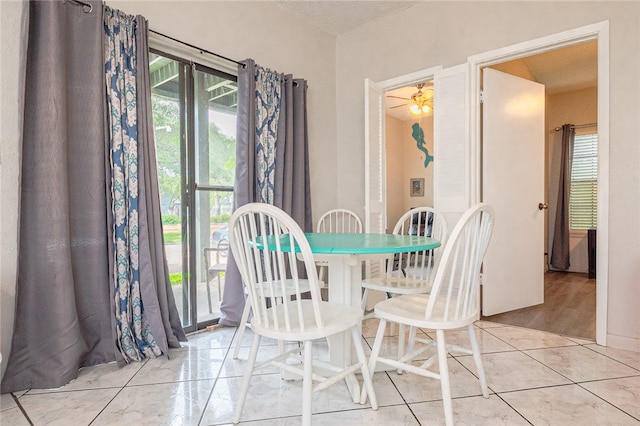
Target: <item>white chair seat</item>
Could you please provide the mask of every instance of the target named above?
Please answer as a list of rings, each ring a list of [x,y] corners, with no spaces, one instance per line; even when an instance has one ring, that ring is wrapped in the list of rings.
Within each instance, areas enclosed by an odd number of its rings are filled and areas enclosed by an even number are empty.
[[[345,331],[359,324],[363,318],[363,313],[360,309],[345,305],[339,305],[327,302],[318,302],[319,310],[324,322],[323,327],[309,326],[309,324],[313,324],[314,313],[312,301],[308,300],[302,300],[303,324],[305,324],[305,330],[301,329],[298,317],[293,316],[290,318],[291,323],[287,330],[274,330],[271,328],[262,327],[252,321],[252,330],[258,332],[265,337],[280,340],[299,340],[299,341],[319,339]],[[276,317],[281,324],[284,324],[285,318],[285,308],[286,304],[280,304],[273,308],[267,309],[268,315],[272,315],[271,310],[276,309]],[[298,302],[292,301],[287,304],[292,305]]]
[[[456,320],[446,321],[439,320],[444,316],[446,305],[446,299],[441,297],[436,302],[433,309],[433,314],[432,318],[438,318],[438,320],[425,320],[425,314],[426,308],[430,298],[430,294],[408,294],[394,297],[378,303],[373,310],[376,317],[385,319],[390,322],[401,323],[409,323],[415,327],[431,329],[457,329],[463,327],[471,322],[475,321],[475,315],[470,317],[458,317]],[[450,311],[455,309],[455,301],[450,301],[449,306]]]
[[[406,294],[425,293],[429,291],[431,287],[431,283],[430,282],[420,278],[391,276],[387,277],[372,278],[362,282],[362,287],[366,289],[381,291],[396,294]]]
[[[282,286],[281,281],[275,282],[271,285],[266,285],[263,283],[259,283],[255,284],[257,291],[264,291],[266,297],[280,297],[289,296],[296,293],[296,283],[293,279],[289,279],[284,281],[284,293],[282,290]],[[310,288],[309,281],[305,279],[300,279],[297,281],[301,293],[308,292]],[[274,294],[271,294],[271,288],[275,289],[274,290]]]
[[[213,265],[212,264],[209,268],[209,271],[212,272],[225,272],[227,263],[218,263]]]

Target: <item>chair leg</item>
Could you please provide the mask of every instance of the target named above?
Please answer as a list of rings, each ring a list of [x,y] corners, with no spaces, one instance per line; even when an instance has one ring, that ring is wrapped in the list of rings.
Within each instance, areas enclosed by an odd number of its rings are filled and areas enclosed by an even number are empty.
[[[381,348],[387,321],[381,318],[379,324],[371,354],[370,356],[368,369],[373,380],[374,374],[378,356]],[[361,394],[361,403],[365,403],[367,395],[367,389],[364,385]]]
[[[207,270],[206,275],[206,289],[207,293],[208,305],[209,313],[212,313],[212,306],[210,290],[210,284],[209,273]]]
[[[403,324],[399,324],[398,329],[398,355],[397,359],[398,361],[404,356],[405,340],[405,325]],[[397,374],[402,374],[404,370],[400,369],[397,369]]]
[[[489,393],[485,375],[482,362],[481,357],[479,346],[476,339],[473,325],[471,323],[468,327],[469,337],[471,345],[472,352],[481,386],[482,393],[484,398],[489,398]]]
[[[302,421],[303,426],[310,426],[311,424],[313,390],[312,372],[313,374],[312,355],[312,340],[304,341],[304,358],[303,389]]]
[[[222,283],[221,280],[220,273],[219,272],[217,276],[218,290],[218,302],[221,302],[221,291],[222,293],[221,284]]]
[[[366,394],[365,391],[361,392],[360,404],[364,404],[366,401],[366,397],[363,401],[362,395],[368,394],[372,409],[377,410],[378,406],[377,400],[373,386],[371,373],[368,368],[366,358],[361,340],[361,335],[358,327],[353,327],[351,330],[355,349],[358,360],[361,365],[361,371],[363,378],[363,389],[366,389]]]
[[[447,351],[443,330],[436,330],[438,359],[439,365],[439,370],[445,417],[445,422],[447,426],[453,426],[453,415],[448,368]]]
[[[249,300],[245,301],[245,305],[242,316],[239,326],[237,339],[233,354],[233,359],[237,359],[244,333],[247,326],[247,322],[251,307]]]
[[[389,323],[389,334],[392,338],[395,334],[395,323],[391,322],[392,323]],[[388,292],[386,292],[386,298],[389,299],[392,297],[392,294]]]
[[[369,289],[365,288],[363,292],[362,300],[361,303],[361,307],[363,311],[366,311],[366,306],[368,299]]]
[[[410,326],[409,331],[409,336],[407,349],[407,353],[409,353],[413,350],[415,342],[417,328],[414,326]]]
[[[238,399],[234,413],[233,422],[235,424],[239,423],[241,415],[246,399],[249,387],[251,377],[253,373],[255,362],[260,341],[260,335],[255,334],[246,368],[242,382]]]

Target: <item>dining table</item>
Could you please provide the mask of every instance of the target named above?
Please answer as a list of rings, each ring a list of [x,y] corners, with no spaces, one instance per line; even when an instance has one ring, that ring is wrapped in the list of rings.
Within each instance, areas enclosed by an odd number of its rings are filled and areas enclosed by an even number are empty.
[[[315,259],[328,260],[328,294],[329,302],[361,307],[362,291],[362,261],[384,259],[396,253],[429,250],[439,247],[441,243],[436,239],[429,237],[410,235],[371,233],[305,233]],[[331,364],[342,366],[349,364],[355,354],[346,349],[351,347],[350,341],[351,337],[349,333],[342,333],[329,339]]]
[[[348,305],[360,308],[362,295],[361,285],[363,272],[362,265],[363,261],[386,259],[396,253],[421,251],[434,249],[442,245],[439,240],[429,237],[413,235],[370,233],[305,233],[315,259],[328,261],[328,298],[329,302]],[[348,350],[352,347],[350,333],[346,332],[329,337],[329,356],[331,364],[341,367],[351,364],[356,357],[354,350]],[[358,384],[346,381],[353,396],[358,394]],[[291,249],[286,246],[288,238],[283,238],[281,248],[286,251]]]

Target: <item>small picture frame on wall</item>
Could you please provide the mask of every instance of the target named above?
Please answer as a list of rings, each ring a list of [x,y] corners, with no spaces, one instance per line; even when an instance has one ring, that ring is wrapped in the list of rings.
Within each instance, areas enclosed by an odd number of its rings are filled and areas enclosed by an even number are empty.
[[[424,183],[425,179],[423,178],[414,178],[410,179],[410,197],[423,197],[424,195]]]

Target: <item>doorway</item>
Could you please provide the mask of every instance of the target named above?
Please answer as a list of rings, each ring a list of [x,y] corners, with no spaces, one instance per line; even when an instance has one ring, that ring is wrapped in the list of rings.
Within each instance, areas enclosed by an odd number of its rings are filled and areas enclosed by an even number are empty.
[[[597,109],[598,161],[599,165],[598,180],[598,240],[597,244],[596,331],[595,336],[597,344],[606,345],[607,282],[608,232],[608,142],[608,22],[603,22],[519,44],[506,48],[470,57],[469,62],[471,66],[471,91],[479,97],[480,79],[483,68],[513,60],[593,40],[597,45]],[[476,168],[474,182],[477,200],[482,199],[481,188],[482,134],[480,103],[471,102],[472,110],[473,130],[471,136],[472,161]]]
[[[532,80],[545,86],[544,177],[544,206],[549,208],[541,211],[544,216],[544,304],[491,316],[486,319],[566,334],[579,331],[576,337],[595,339],[595,280],[588,281],[589,264],[588,259],[587,229],[596,225],[591,219],[587,226],[583,226],[580,220],[571,220],[570,243],[571,267],[564,271],[553,271],[547,272],[552,241],[557,207],[562,135],[561,126],[566,123],[575,123],[573,127],[577,133],[594,132],[597,119],[597,41],[593,40],[542,53],[492,65],[487,68],[528,80]],[[574,192],[581,185],[587,185],[595,191],[597,184],[596,175],[592,176],[593,181],[583,180],[572,182],[571,201],[570,205],[571,217],[577,217],[580,209],[587,210],[587,205],[575,202],[578,198]],[[574,171],[587,165],[597,170],[597,164],[591,165],[592,159],[574,155]],[[591,134],[592,139],[597,141],[597,134]],[[596,195],[589,190],[591,200]],[[571,300],[579,295],[581,300]],[[542,255],[537,251],[531,255]]]
[[[237,105],[237,80],[236,76],[153,49],[150,53],[151,94],[152,110],[158,157],[159,188],[166,258],[171,287],[185,332],[192,332],[218,322],[229,246],[228,225],[233,203],[233,186],[235,174],[235,121]]]
[[[480,107],[481,69],[488,66],[591,40],[597,40],[598,71],[597,75],[598,97],[597,115],[598,131],[598,215],[596,313],[596,343],[606,346],[608,269],[609,151],[609,51],[608,22],[605,21],[469,57],[467,63],[442,70],[441,66],[377,83],[367,79],[365,85],[365,223],[368,232],[383,232],[386,225],[386,198],[379,195],[385,194],[384,145],[384,91],[434,77],[437,71],[442,85],[445,79],[447,90],[439,90],[439,96],[448,97],[448,109],[440,111],[440,116],[457,125],[450,128],[454,133],[439,136],[439,131],[435,132],[436,151],[440,137],[441,147],[449,152],[447,167],[438,169],[434,180],[436,204],[446,204],[445,210],[450,213],[454,221],[466,207],[482,200],[481,186],[482,134]],[[449,173],[446,179],[438,179],[441,174]]]
[[[428,80],[390,90],[385,92],[386,109],[385,120],[385,136],[387,219],[387,231],[392,228],[399,218],[411,208],[423,206],[433,206],[433,162],[434,158],[433,143],[433,111],[434,105],[432,101],[421,109],[416,108],[422,100],[430,100],[434,99],[433,80]]]

